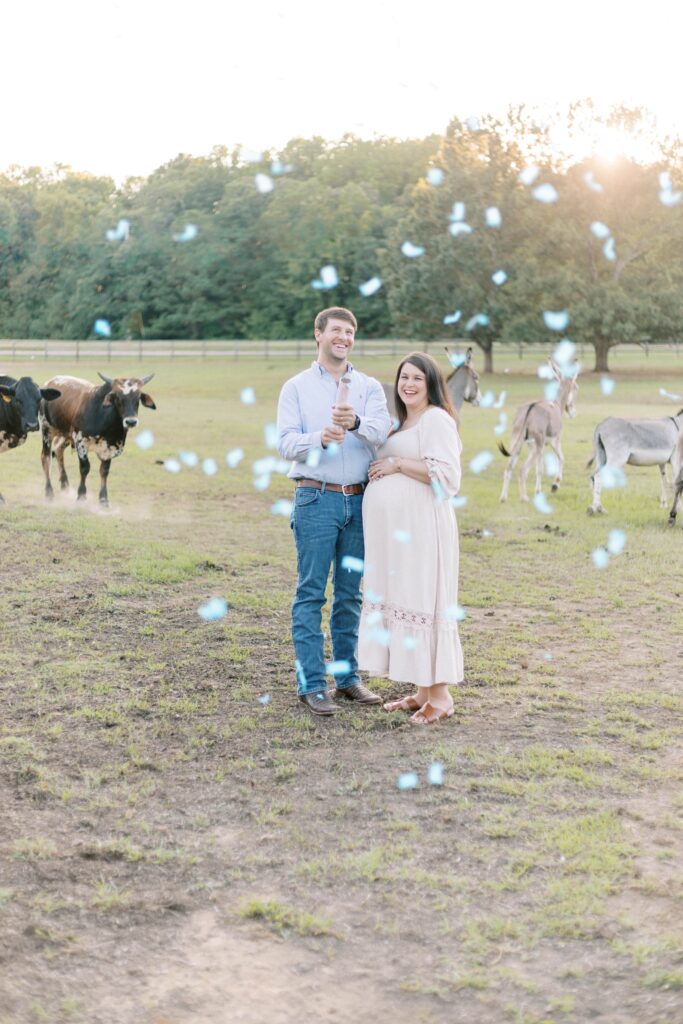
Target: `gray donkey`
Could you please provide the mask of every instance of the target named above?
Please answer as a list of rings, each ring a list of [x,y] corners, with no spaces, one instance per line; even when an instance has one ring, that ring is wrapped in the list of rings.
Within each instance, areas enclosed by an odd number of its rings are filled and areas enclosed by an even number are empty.
[[[674,527],[678,507],[683,500],[683,431],[679,435],[676,449],[672,458],[672,463],[674,490],[673,504],[669,516],[669,525]]]
[[[560,443],[564,411],[571,419],[576,415],[575,400],[579,387],[577,380],[578,372],[571,378],[564,377],[554,360],[548,359],[559,387],[558,394],[553,401],[543,400],[525,404],[518,409],[513,422],[510,452],[500,442],[498,446],[503,455],[511,459],[505,470],[500,502],[506,501],[513,470],[524,442],[529,441],[531,450],[520,471],[519,480],[520,496],[522,501],[528,501],[526,481],[531,465],[535,463],[536,470],[535,493],[542,493],[542,466],[544,445],[548,442],[558,458],[558,470],[552,485],[552,491],[557,491],[562,480],[564,459]]]
[[[638,466],[659,466],[661,480],[661,492],[660,503],[663,508],[668,504],[666,481],[666,464],[671,463],[675,480],[678,470],[676,459],[677,446],[683,426],[683,408],[676,415],[655,419],[627,419],[610,417],[600,422],[595,429],[593,439],[593,453],[587,464],[587,469],[596,461],[596,469],[591,478],[592,492],[592,502],[588,509],[589,514],[605,512],[601,502],[602,470],[620,470],[626,464]]]
[[[459,412],[464,401],[468,402],[475,406],[479,405],[481,398],[478,373],[471,364],[473,350],[470,346],[467,350],[464,362],[452,371],[447,380],[448,390],[456,412]],[[392,418],[396,418],[396,411],[394,399],[394,385],[382,383],[385,394],[389,413]]]

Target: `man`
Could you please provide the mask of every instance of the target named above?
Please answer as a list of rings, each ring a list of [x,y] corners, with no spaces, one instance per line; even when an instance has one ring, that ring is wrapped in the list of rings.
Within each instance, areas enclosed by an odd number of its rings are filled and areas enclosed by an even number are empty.
[[[336,663],[336,695],[364,704],[379,704],[380,698],[359,681],[356,650],[361,604],[360,592],[361,564],[364,554],[362,519],[362,499],[375,449],[385,442],[391,424],[381,384],[354,369],[348,359],[352,350],[357,326],[353,312],[337,306],[323,310],[316,316],[314,332],[319,354],[311,367],[284,383],[278,405],[279,454],[293,462],[289,474],[296,484],[291,522],[297,550],[298,583],[292,609],[292,633],[296,656],[297,686],[300,700],[316,715],[332,715],[338,707],[327,693],[321,615],[329,572],[332,565],[334,594],[330,621],[333,657]],[[348,391],[347,401],[337,402],[339,387]]]

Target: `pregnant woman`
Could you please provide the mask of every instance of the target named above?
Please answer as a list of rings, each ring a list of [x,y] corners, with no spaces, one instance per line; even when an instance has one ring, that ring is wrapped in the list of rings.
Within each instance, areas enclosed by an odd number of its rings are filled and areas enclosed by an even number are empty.
[[[385,711],[412,710],[411,722],[431,725],[453,715],[453,700],[448,687],[463,682],[463,659],[457,624],[459,545],[455,512],[450,500],[459,490],[461,444],[443,373],[428,354],[416,352],[407,356],[398,367],[394,391],[399,426],[379,450],[369,469],[369,482],[362,502],[365,543],[364,600],[359,639],[359,667],[372,676],[415,685],[417,693],[384,705]]]

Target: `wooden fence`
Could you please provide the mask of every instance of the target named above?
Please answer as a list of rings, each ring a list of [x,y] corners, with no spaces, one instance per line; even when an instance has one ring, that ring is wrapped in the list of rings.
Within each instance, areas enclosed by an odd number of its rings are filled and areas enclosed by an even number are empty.
[[[109,363],[117,359],[148,361],[153,357],[202,359],[285,358],[301,359],[315,353],[315,341],[311,338],[299,340],[120,340],[0,339],[0,363],[35,359],[43,361],[61,360]],[[444,346],[460,349],[472,343],[467,339],[442,339],[431,341],[408,339],[357,339],[354,351],[359,356],[399,356],[416,349],[442,355]],[[549,345],[505,345],[496,342],[493,355],[522,356],[526,354],[546,356],[550,350]],[[656,350],[674,351],[679,356],[679,342],[651,346]],[[643,349],[642,345],[620,345],[618,351]],[[592,355],[592,348],[579,346],[579,356]],[[475,353],[481,362],[481,354],[475,346]]]

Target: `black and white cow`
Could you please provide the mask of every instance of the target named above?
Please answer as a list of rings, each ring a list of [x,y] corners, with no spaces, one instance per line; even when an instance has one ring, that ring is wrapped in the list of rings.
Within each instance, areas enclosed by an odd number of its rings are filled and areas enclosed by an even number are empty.
[[[151,374],[143,378],[109,378],[99,373],[104,384],[100,386],[79,378],[63,376],[53,378],[46,386],[59,388],[60,398],[41,402],[40,419],[42,435],[42,464],[46,479],[45,496],[50,499],[54,494],[50,479],[51,453],[56,456],[60,469],[60,483],[62,491],[69,486],[64,464],[64,452],[67,447],[74,447],[79,460],[80,476],[78,499],[84,499],[86,495],[86,479],[90,470],[89,451],[94,451],[100,460],[100,481],[99,502],[108,505],[107,480],[112,460],[123,452],[128,430],[138,424],[138,408],[140,403],[151,409],[157,409],[153,399],[141,389],[155,374]]]
[[[8,376],[0,375],[0,453],[17,447],[25,442],[29,433],[38,430],[38,413],[41,399],[49,400],[59,398],[60,392],[53,388],[40,389],[30,377],[15,378]],[[4,500],[0,494],[0,504]]]

